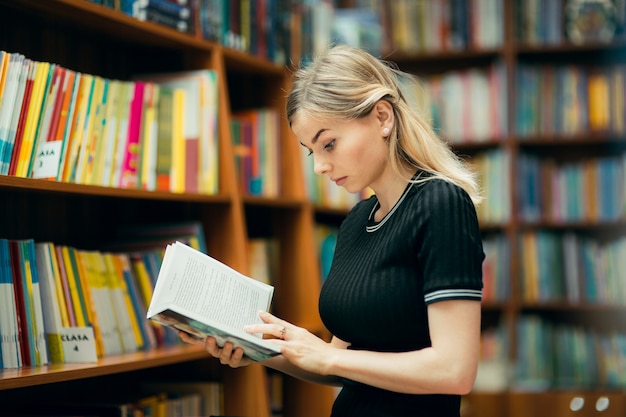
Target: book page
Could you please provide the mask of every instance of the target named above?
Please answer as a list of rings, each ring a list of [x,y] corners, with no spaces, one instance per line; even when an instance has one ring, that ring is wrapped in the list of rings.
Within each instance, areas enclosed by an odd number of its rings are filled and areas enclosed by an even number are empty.
[[[167,249],[154,293],[155,307],[149,310],[149,317],[159,312],[167,306],[179,306],[198,315],[240,331],[245,325],[259,322],[258,312],[269,308],[273,291],[273,287],[250,278],[242,274],[201,252],[195,250],[177,241]]]

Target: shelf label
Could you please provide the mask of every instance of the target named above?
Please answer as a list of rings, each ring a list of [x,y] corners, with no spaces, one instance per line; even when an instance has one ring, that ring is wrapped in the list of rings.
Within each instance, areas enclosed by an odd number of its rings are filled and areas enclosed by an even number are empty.
[[[92,327],[70,327],[61,329],[61,338],[65,363],[97,362],[96,344],[93,329]]]
[[[62,148],[62,141],[54,141],[50,142],[45,142],[40,145],[35,158],[32,177],[35,178],[56,178],[59,167]]]

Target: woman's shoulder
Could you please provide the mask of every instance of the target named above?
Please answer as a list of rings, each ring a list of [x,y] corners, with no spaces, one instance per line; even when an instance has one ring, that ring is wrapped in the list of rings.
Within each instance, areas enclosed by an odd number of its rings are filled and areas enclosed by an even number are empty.
[[[436,177],[430,176],[420,178],[413,189],[413,194],[422,198],[429,198],[433,199],[432,201],[455,199],[468,200],[471,204],[471,199],[468,193],[463,188],[456,184],[443,178]]]
[[[476,209],[468,193],[461,187],[448,180],[431,176],[431,177],[424,178],[413,187],[410,199],[411,201],[410,206],[416,211],[420,213],[427,213],[428,217],[445,215],[443,214],[463,211],[475,213]]]

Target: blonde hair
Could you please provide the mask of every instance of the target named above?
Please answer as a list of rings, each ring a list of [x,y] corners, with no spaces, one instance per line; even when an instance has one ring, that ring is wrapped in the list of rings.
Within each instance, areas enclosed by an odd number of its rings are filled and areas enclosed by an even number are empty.
[[[393,130],[388,138],[391,168],[402,176],[405,169],[414,170],[420,169],[433,174],[427,179],[440,178],[460,186],[468,193],[474,203],[478,204],[481,199],[479,188],[474,174],[465,164],[436,133],[431,125],[407,103],[400,90],[399,80],[404,74],[395,65],[378,59],[363,50],[345,45],[338,45],[329,49],[306,66],[299,69],[294,73],[292,87],[287,99],[286,113],[290,126],[297,112],[320,118],[354,120],[368,115],[379,100],[386,100],[393,108],[395,119]]]

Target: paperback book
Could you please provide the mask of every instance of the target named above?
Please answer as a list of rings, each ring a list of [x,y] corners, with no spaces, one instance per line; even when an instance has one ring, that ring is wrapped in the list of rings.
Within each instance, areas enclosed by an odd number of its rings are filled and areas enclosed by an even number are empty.
[[[167,246],[148,311],[147,318],[162,324],[188,333],[201,339],[211,336],[217,340],[218,345],[223,346],[227,341],[244,350],[244,355],[255,361],[261,361],[280,354],[280,348],[272,342],[262,338],[261,334],[250,334],[244,330],[244,325],[260,323],[259,310],[267,311],[270,306],[274,290],[272,286],[244,275],[204,253],[190,247],[180,242],[176,242]]]

